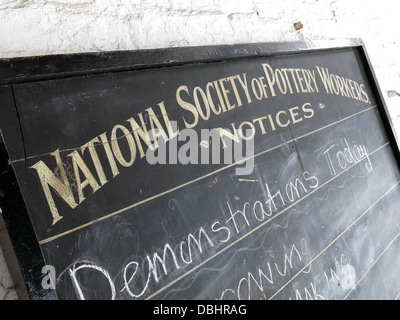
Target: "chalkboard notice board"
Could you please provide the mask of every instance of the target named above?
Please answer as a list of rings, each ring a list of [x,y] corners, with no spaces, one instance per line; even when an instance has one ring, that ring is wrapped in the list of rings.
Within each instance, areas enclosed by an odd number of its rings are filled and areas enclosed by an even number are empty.
[[[400,293],[400,195],[399,148],[384,104],[361,39],[314,42],[255,44],[37,57],[0,60],[1,134],[0,203],[5,226],[2,245],[15,263],[14,272],[20,279],[31,299],[311,299],[396,299]]]

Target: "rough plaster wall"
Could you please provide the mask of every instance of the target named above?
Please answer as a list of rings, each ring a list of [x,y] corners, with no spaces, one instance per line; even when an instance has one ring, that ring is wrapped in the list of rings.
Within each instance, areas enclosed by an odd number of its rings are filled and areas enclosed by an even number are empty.
[[[338,0],[334,1],[318,0],[275,0],[271,1],[253,0],[151,0],[141,1],[103,0],[0,0],[0,58],[65,53],[117,50],[128,50],[185,46],[259,42],[307,40],[356,37],[365,40],[367,50],[394,123],[400,134],[400,96],[393,92],[390,98],[387,91],[400,91],[400,35],[398,31],[398,22],[399,2],[395,0]],[[0,248],[0,299],[16,299],[16,294],[10,289],[11,281]],[[294,27],[294,23],[300,21],[304,27],[298,31]]]

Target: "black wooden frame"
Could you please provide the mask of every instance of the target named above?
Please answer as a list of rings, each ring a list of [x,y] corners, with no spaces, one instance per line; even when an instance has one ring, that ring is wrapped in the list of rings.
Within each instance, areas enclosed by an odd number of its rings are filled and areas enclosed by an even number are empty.
[[[23,140],[18,142],[22,146],[5,145],[3,135],[6,130],[20,130],[17,125],[8,124],[7,120],[10,115],[4,112],[6,103],[10,110],[14,110],[14,117],[19,117],[14,101],[13,84],[105,73],[152,68],[158,68],[197,63],[206,63],[265,56],[275,56],[302,53],[330,51],[351,48],[355,50],[361,62],[365,69],[375,97],[382,119],[399,167],[400,161],[399,141],[396,135],[388,110],[366,51],[365,45],[361,39],[342,39],[338,40],[324,40],[301,42],[279,43],[262,43],[175,48],[148,50],[55,55],[4,59],[0,59],[0,196],[0,243],[5,255],[10,271],[18,293],[21,299],[57,299],[56,292],[42,289],[41,283],[43,276],[40,268],[45,264],[30,220],[23,196],[20,191],[7,149],[17,147],[19,154],[24,154]]]

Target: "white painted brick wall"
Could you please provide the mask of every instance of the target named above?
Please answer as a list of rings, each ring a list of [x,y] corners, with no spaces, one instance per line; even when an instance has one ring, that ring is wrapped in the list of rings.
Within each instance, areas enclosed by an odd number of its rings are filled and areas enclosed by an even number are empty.
[[[397,130],[400,134],[400,96],[388,97],[387,92],[394,90],[400,93],[400,59],[399,2],[395,0],[338,0],[334,1],[318,0],[274,0],[270,1],[256,0],[147,0],[143,1],[135,0],[0,0],[0,58],[51,54],[117,50],[127,50],[202,45],[304,40],[357,37],[364,40],[379,83]],[[16,299],[15,292],[9,289],[12,284],[0,249],[0,299]],[[304,27],[297,31],[292,24],[301,20]]]

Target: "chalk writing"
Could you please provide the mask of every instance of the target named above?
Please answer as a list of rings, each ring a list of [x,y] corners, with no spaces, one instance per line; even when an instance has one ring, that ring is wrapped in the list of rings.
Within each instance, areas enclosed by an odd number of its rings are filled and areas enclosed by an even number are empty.
[[[322,153],[326,160],[332,176],[336,176],[340,171],[345,169],[352,164],[357,163],[365,159],[365,167],[369,173],[370,172],[373,171],[373,167],[365,145],[359,144],[354,144],[350,147],[348,142],[346,138],[343,138],[341,147],[335,144],[331,145]]]
[[[283,185],[283,188],[275,188],[271,190],[271,188],[268,183],[265,183],[264,197],[267,199],[263,202],[258,200],[252,203],[246,202],[242,205],[241,209],[236,210],[232,208],[232,204],[226,202],[230,217],[227,220],[227,222],[232,222],[235,232],[239,233],[241,229],[239,226],[241,220],[243,226],[251,227],[251,218],[257,223],[259,223],[270,217],[288,204],[292,203],[308,193],[309,191],[318,187],[319,183],[318,178],[310,173],[309,171],[304,171],[301,177],[296,178]]]
[[[80,260],[62,274],[69,274],[79,298],[84,299],[85,295],[77,275],[81,269],[102,274],[108,282],[110,287],[110,297],[115,298],[117,294],[124,293],[133,298],[142,298],[147,296],[170,281],[172,275],[182,274],[214,256],[221,250],[246,236],[292,204],[296,203],[319,188],[320,182],[316,175],[306,170],[300,175],[294,176],[286,183],[272,183],[258,179],[237,179],[242,183],[257,183],[263,186],[262,200],[245,201],[241,204],[236,203],[241,198],[235,197],[235,202],[226,201],[223,210],[225,219],[217,219],[200,227],[197,231],[189,233],[177,243],[167,242],[163,247],[146,254],[144,258],[134,257],[124,266],[115,278],[101,266]],[[311,268],[311,254],[303,237],[298,244],[292,244],[289,248],[283,247],[285,253],[274,255],[278,251],[270,249],[269,254],[272,259],[267,260],[258,266],[254,266],[256,270],[250,271],[237,282],[236,286],[222,290],[219,299],[252,299],[259,296],[267,298],[266,293],[284,278],[296,270],[300,273],[308,273]],[[338,164],[343,171],[366,160],[366,168],[369,173],[373,172],[371,159],[364,144],[353,144],[351,150],[347,139],[342,139],[342,147],[341,151],[335,144],[330,144],[323,154],[328,160],[333,159],[339,161],[340,157],[347,161],[346,167],[343,163]],[[334,281],[338,280],[342,289],[353,288],[355,281],[355,270],[347,261],[346,257],[342,255],[339,260],[335,260],[336,270],[330,268],[322,273],[329,290]],[[322,282],[314,279],[306,286],[302,288],[296,288],[293,297],[297,299],[324,299],[324,295],[319,289]],[[341,173],[332,168],[333,178]],[[119,283],[123,284],[119,291],[116,288]],[[327,163],[332,166],[335,161]],[[123,278],[117,281],[118,276]],[[176,205],[176,199],[172,202]]]
[[[303,293],[298,289],[295,290],[295,300],[325,300],[325,297],[318,293],[317,292],[317,282],[315,281],[311,282],[310,281],[309,287],[303,287],[304,293]],[[290,296],[289,299],[289,300],[293,300]]]
[[[229,244],[235,239],[234,235],[245,234],[270,217],[288,204],[300,199],[313,189],[317,188],[319,183],[318,178],[305,170],[301,176],[290,181],[281,188],[275,188],[273,192],[268,183],[264,183],[265,201],[244,202],[242,209],[234,210],[231,203],[226,202],[226,209],[229,214],[226,220],[216,220],[192,233],[188,233],[178,244],[165,243],[162,249],[158,249],[154,252],[146,254],[145,258],[141,260],[135,258],[124,266],[121,273],[123,286],[120,292],[125,292],[132,298],[139,298],[149,294],[150,289],[165,282],[169,275],[184,270],[188,266],[197,264],[213,254],[223,245]],[[68,271],[80,299],[84,299],[83,289],[76,275],[82,270],[99,272],[105,276],[110,284],[111,291],[110,296],[115,299],[115,279],[102,267],[97,265],[84,263],[80,259]],[[293,256],[301,254],[297,247],[293,246],[289,254],[285,255],[282,265],[274,264],[275,271],[282,276],[286,275],[288,268],[293,268]],[[305,244],[302,245],[303,254],[305,254]]]
[[[321,274],[314,275],[312,280],[308,286],[303,286],[295,285],[294,294],[294,298],[289,296],[289,300],[324,300],[330,297],[340,298],[349,290],[353,289],[356,284],[356,272],[354,267],[350,264],[348,259],[345,254],[341,254],[339,258],[334,257],[334,267],[328,266],[323,270]]]
[[[248,299],[246,300],[254,299],[260,296],[266,298],[265,293],[267,289],[274,288],[276,283],[281,279],[290,273],[291,270],[299,269],[307,263],[307,258],[309,258],[309,253],[305,239],[303,237],[298,244],[291,245],[289,249],[284,250],[283,258],[281,254],[276,256],[270,253],[270,260],[263,262],[263,265],[257,267],[256,271],[252,272],[248,271],[247,274],[238,281],[236,287],[224,289],[218,299],[235,299],[239,300]],[[305,273],[309,272],[309,269],[302,271]]]

